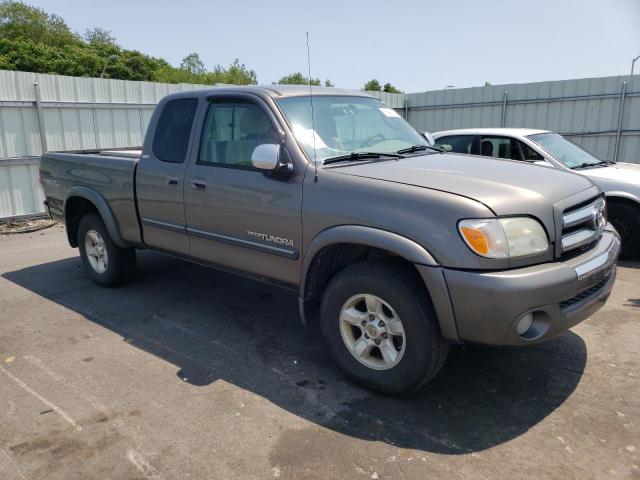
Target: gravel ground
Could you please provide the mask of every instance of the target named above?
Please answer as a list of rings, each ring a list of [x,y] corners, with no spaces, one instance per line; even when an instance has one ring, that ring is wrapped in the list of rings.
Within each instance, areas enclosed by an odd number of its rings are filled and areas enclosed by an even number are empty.
[[[57,224],[57,222],[46,217],[42,218],[33,218],[4,221],[0,223],[0,235],[29,233],[45,229]]]
[[[0,479],[298,479],[516,479],[640,479],[640,329],[640,264],[626,264],[618,268],[618,279],[608,304],[598,313],[569,332],[545,344],[523,349],[454,347],[442,373],[422,391],[406,399],[384,398],[348,383],[328,359],[315,324],[304,328],[298,320],[295,294],[150,252],[140,254],[138,278],[124,288],[106,289],[93,285],[82,273],[77,251],[68,247],[63,229],[58,226],[36,233],[0,237]]]

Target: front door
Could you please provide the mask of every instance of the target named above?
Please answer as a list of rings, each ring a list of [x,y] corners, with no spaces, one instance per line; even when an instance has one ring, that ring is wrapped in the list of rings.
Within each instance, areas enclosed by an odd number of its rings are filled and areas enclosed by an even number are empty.
[[[190,238],[190,255],[198,259],[291,284],[296,284],[299,279],[301,234],[302,172],[296,172],[292,177],[280,178],[268,175],[252,167],[251,156],[256,146],[263,144],[281,144],[282,140],[273,119],[259,100],[217,96],[210,102],[201,133],[198,151],[194,153],[186,174],[184,195],[187,231]]]

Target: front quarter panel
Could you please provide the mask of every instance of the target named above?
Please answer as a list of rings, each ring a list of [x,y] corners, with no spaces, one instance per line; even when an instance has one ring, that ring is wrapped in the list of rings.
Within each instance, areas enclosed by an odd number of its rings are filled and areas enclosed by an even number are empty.
[[[598,178],[591,178],[594,183],[603,189],[607,198],[615,197],[624,198],[635,202],[640,205],[640,186],[631,184],[625,184],[624,182]]]
[[[314,182],[313,175],[307,175],[305,179],[303,208],[305,249],[305,258],[310,244],[323,230],[340,225],[358,225],[391,232],[414,242],[427,250],[438,264],[454,268],[507,268],[507,262],[489,260],[473,254],[458,235],[457,222],[463,218],[484,218],[494,216],[493,212],[481,203],[461,196],[429,189],[379,180],[370,179],[336,173],[338,169],[323,168],[319,172],[318,183]]]

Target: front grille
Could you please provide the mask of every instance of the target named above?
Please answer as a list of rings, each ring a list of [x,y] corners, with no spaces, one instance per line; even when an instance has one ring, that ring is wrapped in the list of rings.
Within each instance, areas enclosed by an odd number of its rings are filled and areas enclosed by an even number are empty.
[[[608,276],[596,284],[580,292],[572,298],[562,301],[559,305],[562,310],[568,309],[585,301],[596,294],[601,291],[608,281],[610,277]]]
[[[599,196],[581,204],[572,207],[564,211],[562,215],[562,232],[560,242],[561,255],[563,259],[589,249],[597,242],[602,235],[606,223],[605,214],[605,201],[603,197]]]

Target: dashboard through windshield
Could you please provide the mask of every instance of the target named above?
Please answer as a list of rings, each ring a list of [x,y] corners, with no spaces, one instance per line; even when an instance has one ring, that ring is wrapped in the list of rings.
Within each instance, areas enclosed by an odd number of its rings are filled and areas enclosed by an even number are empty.
[[[319,95],[313,97],[313,123],[311,117],[312,108],[310,96],[289,97],[280,99],[277,103],[283,112],[297,140],[310,160],[320,163],[327,159],[362,152],[374,152],[382,154],[390,154],[417,145],[427,145],[425,139],[420,135],[394,110],[375,98],[355,96],[337,96]]]

